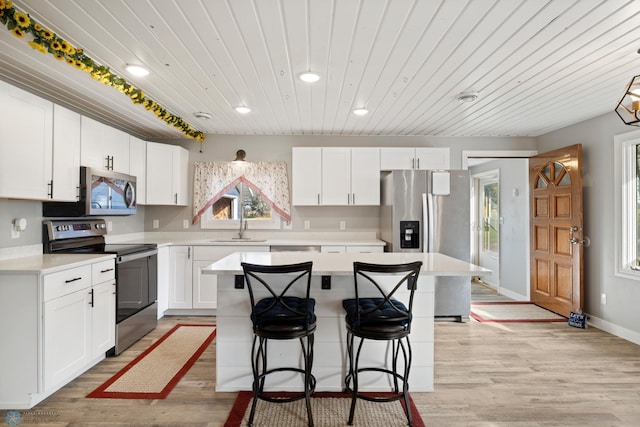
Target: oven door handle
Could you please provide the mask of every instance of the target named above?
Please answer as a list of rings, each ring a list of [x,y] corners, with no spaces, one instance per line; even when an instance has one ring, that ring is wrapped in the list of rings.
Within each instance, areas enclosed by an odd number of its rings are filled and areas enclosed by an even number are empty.
[[[158,254],[158,249],[153,249],[153,250],[135,253],[127,255],[117,257],[116,259],[116,263],[119,264],[147,257]]]

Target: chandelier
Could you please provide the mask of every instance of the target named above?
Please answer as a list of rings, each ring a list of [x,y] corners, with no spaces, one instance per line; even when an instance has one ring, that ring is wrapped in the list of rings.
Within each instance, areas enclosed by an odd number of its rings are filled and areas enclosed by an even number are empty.
[[[617,105],[615,110],[619,117],[623,120],[625,124],[635,126],[640,126],[640,75],[634,76],[626,88],[625,92]]]

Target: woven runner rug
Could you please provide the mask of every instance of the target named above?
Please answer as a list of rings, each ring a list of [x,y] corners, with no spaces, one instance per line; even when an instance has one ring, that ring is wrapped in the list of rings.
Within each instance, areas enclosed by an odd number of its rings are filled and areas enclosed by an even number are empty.
[[[547,310],[532,303],[515,301],[513,302],[471,302],[471,317],[480,322],[516,323],[537,322],[567,322],[566,318]]]
[[[307,420],[305,400],[301,399],[291,403],[273,403],[260,400],[257,405],[254,421],[255,427],[282,427],[307,426]],[[359,427],[399,427],[408,425],[401,401],[378,403],[358,399],[353,426]],[[312,397],[311,403],[315,427],[329,427],[346,426],[350,409],[351,395],[346,393],[326,392],[316,392]],[[249,391],[240,391],[224,427],[233,427],[246,426],[253,398],[253,393]],[[424,423],[410,396],[410,406],[415,427],[425,427]],[[373,395],[384,395],[384,393],[369,393]]]
[[[215,338],[216,330],[214,325],[198,325],[178,324],[112,377],[85,397],[90,398],[148,399],[165,399],[171,391]]]

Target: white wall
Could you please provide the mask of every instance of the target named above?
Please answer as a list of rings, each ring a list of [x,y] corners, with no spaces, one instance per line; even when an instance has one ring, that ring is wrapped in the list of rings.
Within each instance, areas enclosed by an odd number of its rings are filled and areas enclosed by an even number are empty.
[[[584,267],[585,311],[590,314],[595,325],[601,328],[640,344],[640,311],[637,306],[640,301],[640,281],[622,278],[614,275],[615,263],[615,223],[620,220],[614,216],[614,192],[621,190],[614,185],[614,174],[618,173],[614,168],[614,135],[635,131],[636,127],[626,126],[614,112],[538,137],[538,148],[540,153],[558,148],[575,144],[582,144],[583,154],[583,205],[585,234],[591,239],[591,246],[584,249]],[[608,296],[606,306],[600,303],[601,292]]]
[[[500,170],[500,196],[499,203],[500,215],[504,220],[499,229],[499,275],[500,291],[511,298],[519,300],[528,300],[529,268],[529,218],[528,185],[528,159],[498,159],[469,168],[471,175],[494,170]],[[514,197],[514,189],[517,189],[518,195]]]

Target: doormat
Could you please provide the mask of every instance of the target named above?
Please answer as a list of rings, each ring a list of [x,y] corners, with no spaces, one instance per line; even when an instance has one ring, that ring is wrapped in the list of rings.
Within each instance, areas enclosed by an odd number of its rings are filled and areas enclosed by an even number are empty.
[[[165,399],[171,391],[216,337],[216,329],[214,325],[204,325],[178,324],[103,384],[86,396],[88,398],[148,399]]]
[[[306,404],[304,398],[296,401],[287,403],[274,403],[258,400],[253,424],[258,427],[307,426]],[[353,426],[380,427],[407,426],[407,421],[402,401],[386,402],[370,402],[358,398]],[[317,392],[312,395],[311,404],[315,427],[345,426],[349,416],[351,397],[350,393],[326,392]],[[246,426],[248,419],[253,398],[253,391],[240,391],[224,427],[233,427]],[[413,421],[413,427],[425,427],[424,423],[410,395],[409,400]],[[366,395],[382,397],[392,395],[389,393],[370,393]],[[271,393],[268,395],[274,397],[291,395],[291,393]]]
[[[471,302],[471,317],[480,322],[517,323],[540,322],[567,322],[566,318],[529,302],[509,301],[511,302]]]

